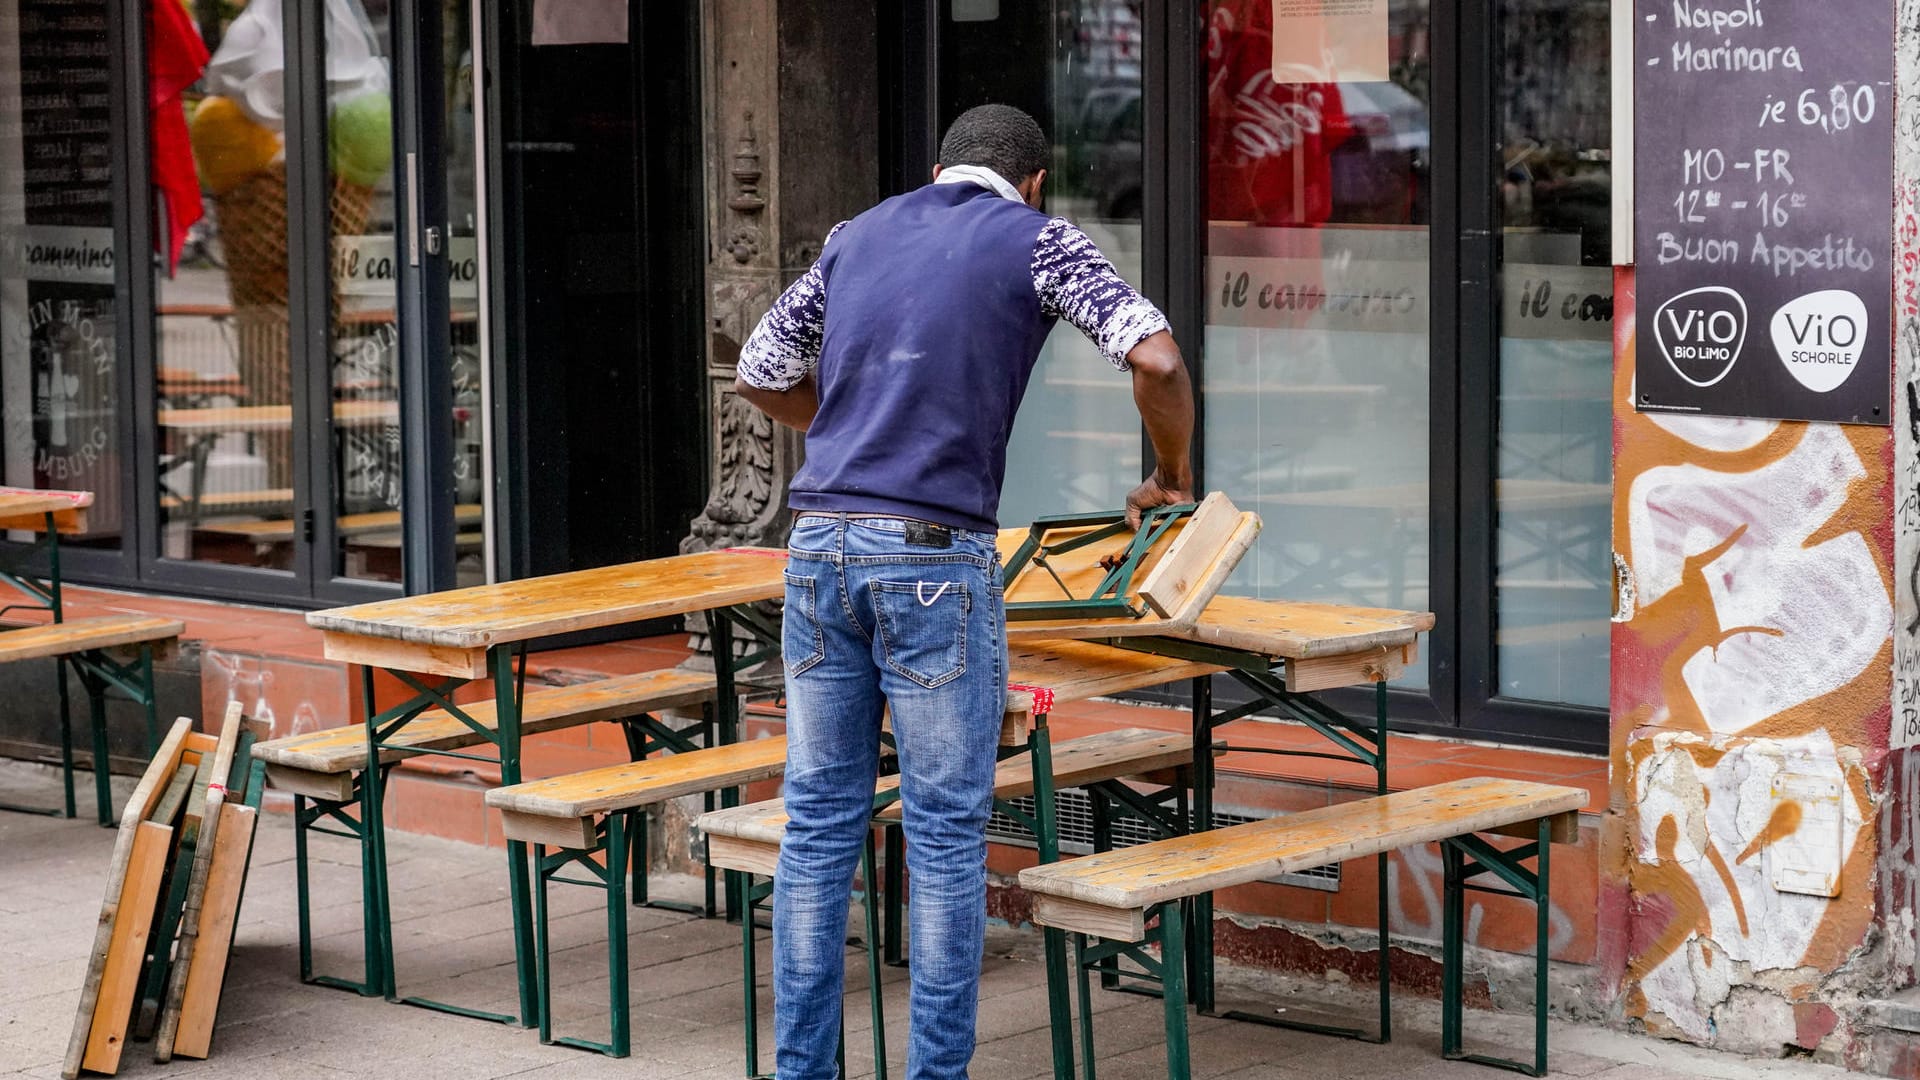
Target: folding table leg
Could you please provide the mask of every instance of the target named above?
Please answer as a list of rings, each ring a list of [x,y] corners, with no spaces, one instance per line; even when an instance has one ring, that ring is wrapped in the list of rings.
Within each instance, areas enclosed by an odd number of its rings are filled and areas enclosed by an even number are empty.
[[[879,918],[876,906],[876,861],[873,834],[869,829],[864,843],[862,876],[863,884],[863,909],[865,924],[865,958],[869,988],[875,1080],[887,1080],[887,1048],[885,1036],[882,976],[884,965],[879,940]]]
[[[67,685],[67,663],[65,657],[56,657],[56,683],[58,691],[65,818],[71,819],[77,816],[75,792],[74,762],[69,689]]]
[[[1088,969],[1089,965],[1085,958],[1088,947],[1086,934],[1076,933],[1072,935],[1073,953],[1072,960],[1076,975],[1077,1005],[1079,1013],[1080,1039],[1085,1080],[1096,1080],[1095,1035],[1093,1027],[1093,1011],[1091,1005],[1091,993]],[[1050,997],[1056,991],[1050,986]],[[1103,970],[1103,980],[1107,977]]]
[[[536,965],[536,1008],[539,1039],[543,1045],[552,1045],[551,978],[547,901],[550,872],[546,864],[546,845],[534,843],[531,848],[532,861],[537,869],[532,898],[534,918]]]
[[[95,788],[98,821],[101,827],[113,827],[112,817],[111,768],[108,748],[104,682],[75,665],[89,700],[89,719],[93,743]]]
[[[1052,927],[1043,927],[1043,947],[1048,981],[1051,1036],[1056,1080],[1072,1080],[1074,1075],[1072,1018],[1068,1001],[1068,958],[1065,932]],[[1034,784],[1035,816],[1038,827],[1036,839],[1040,863],[1058,862],[1058,822],[1053,783],[1050,736],[1045,715],[1036,715],[1029,738]]]
[[[625,831],[630,812],[615,812],[607,816],[605,844],[607,859],[605,878],[608,892],[607,909],[611,1057],[624,1058],[630,1055],[630,996],[628,962],[628,928],[625,860],[628,847]],[[543,953],[538,968],[542,980],[550,987],[549,960]],[[645,818],[645,807],[631,812]],[[543,1016],[550,1011],[543,999]]]
[[[1185,952],[1187,935],[1180,901],[1162,905],[1159,936],[1162,954],[1163,998],[1168,1080],[1190,1080],[1190,1054],[1187,1009],[1186,961]]]

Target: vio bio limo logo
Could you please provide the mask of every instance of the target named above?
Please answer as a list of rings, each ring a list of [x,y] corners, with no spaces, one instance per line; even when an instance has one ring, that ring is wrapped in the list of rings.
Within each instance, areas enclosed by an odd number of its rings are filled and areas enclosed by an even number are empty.
[[[1748,311],[1744,299],[1731,288],[1710,285],[1676,295],[1659,308],[1655,316],[1655,332],[1658,345],[1673,371],[1689,384],[1703,388],[1717,384],[1729,374],[1744,344],[1748,325]]]

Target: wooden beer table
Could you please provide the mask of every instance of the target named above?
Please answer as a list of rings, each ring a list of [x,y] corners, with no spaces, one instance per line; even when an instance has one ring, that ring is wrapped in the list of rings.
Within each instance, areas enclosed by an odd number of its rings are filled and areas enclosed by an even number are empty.
[[[784,595],[785,552],[769,549],[726,549],[312,612],[307,622],[322,631],[326,657],[360,666],[368,762],[380,762],[382,750],[413,720],[434,709],[459,718],[497,748],[493,758],[445,750],[408,750],[498,764],[504,786],[521,782],[521,714],[527,645],[541,638],[701,612],[709,622],[717,688],[717,726],[721,743],[737,739],[739,718],[734,672],[780,656],[779,626],[750,607]],[[360,839],[362,847],[363,913],[366,935],[364,984],[333,983],[365,994],[462,1015],[531,1027],[537,1018],[534,942],[527,844],[510,840],[507,849],[519,1006],[516,1017],[418,998],[400,998],[396,991],[382,801],[384,768],[369,768],[362,773]],[[452,701],[458,686],[491,676],[496,710],[493,728],[475,722]],[[414,692],[406,701],[382,710],[375,707],[375,668],[386,672]],[[734,627],[742,628],[753,642],[746,655],[734,656]]]

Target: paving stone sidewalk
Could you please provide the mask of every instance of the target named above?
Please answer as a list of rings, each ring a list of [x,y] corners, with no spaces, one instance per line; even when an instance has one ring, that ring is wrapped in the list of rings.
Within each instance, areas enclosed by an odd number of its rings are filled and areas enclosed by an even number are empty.
[[[131,1044],[123,1060],[122,1077],[283,1079],[357,1077],[585,1078],[733,1080],[743,1075],[738,928],[650,908],[630,914],[633,1057],[622,1061],[540,1044],[534,1032],[385,1003],[299,983],[290,817],[263,816],[211,1058],[156,1065],[147,1044]],[[114,835],[90,823],[0,812],[0,1077],[57,1078],[73,1019]],[[507,1012],[516,1005],[502,852],[410,834],[390,836],[397,970],[401,991]],[[1506,1074],[1438,1058],[1437,1003],[1409,998],[1396,1006],[1396,1042],[1377,1046],[1216,1019],[1193,1019],[1194,1077],[1337,1080],[1396,1077],[1490,1080]],[[1026,1080],[1051,1074],[1045,984],[1034,933],[995,927],[988,943],[973,1080]],[[1851,1075],[1805,1062],[1756,1061],[1575,1025],[1553,1025],[1554,1075],[1625,1080],[1695,1077],[1816,1079]],[[605,1039],[604,915],[599,892],[562,886],[552,893],[556,1025],[560,1033]],[[360,961],[357,848],[323,836],[313,843],[315,959],[318,970],[353,976]],[[1099,994],[1100,1080],[1151,1080],[1165,1075],[1159,1002],[1138,995]],[[1222,1006],[1311,1014],[1341,995],[1318,982],[1223,968]],[[872,1076],[867,989],[857,953],[850,952],[848,1074]],[[0,800],[52,802],[58,788],[49,770],[0,760]],[[905,972],[889,971],[883,980],[892,1077],[904,1076]],[[1469,1029],[1512,1054],[1529,1045],[1529,1016],[1470,1012]],[[771,1032],[763,934],[760,1003],[764,1031]],[[697,881],[667,882],[669,892],[691,899]],[[90,777],[82,775],[82,811],[89,811]]]

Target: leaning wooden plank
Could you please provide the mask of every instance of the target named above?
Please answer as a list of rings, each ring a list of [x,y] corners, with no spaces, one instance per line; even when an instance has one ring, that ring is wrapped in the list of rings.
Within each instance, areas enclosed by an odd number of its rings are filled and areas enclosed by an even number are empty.
[[[229,803],[222,807],[200,926],[199,944],[191,960],[173,1048],[174,1055],[203,1059],[207,1057],[234,931],[258,814],[253,807]]]
[[[108,958],[112,953],[112,942],[120,900],[125,887],[139,825],[151,814],[167,783],[175,772],[192,722],[183,717],[175,722],[124,808],[109,871],[93,947],[89,954],[89,965],[61,1075],[72,1080],[82,1068]]]
[[[91,1071],[108,1074],[116,1073],[126,1040],[141,969],[157,906],[158,896],[173,829],[153,822],[140,822],[136,827],[131,857],[98,990],[97,1003],[85,1044],[82,1066]]]
[[[1138,590],[1139,597],[1161,617],[1172,617],[1199,584],[1218,552],[1228,541],[1239,522],[1239,513],[1224,493],[1216,491],[1207,495],[1166,552]]]
[[[173,825],[181,810],[187,801],[195,770],[193,765],[183,763],[177,767],[171,780],[149,819],[163,825]]]
[[[209,778],[196,850],[196,857],[181,920],[179,940],[165,1006],[155,1038],[155,1061],[164,1063],[170,1060],[188,973],[196,948],[208,878],[226,796],[224,780],[230,769],[243,723],[240,703],[230,701],[224,716],[210,770],[202,770]]]
[[[149,936],[146,969],[141,979],[141,989],[133,1027],[134,1037],[141,1040],[152,1039],[164,1000],[171,964],[173,947],[195,856],[194,844],[183,836],[177,840],[171,866],[160,891],[161,900],[153,933]]]

